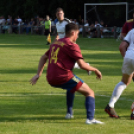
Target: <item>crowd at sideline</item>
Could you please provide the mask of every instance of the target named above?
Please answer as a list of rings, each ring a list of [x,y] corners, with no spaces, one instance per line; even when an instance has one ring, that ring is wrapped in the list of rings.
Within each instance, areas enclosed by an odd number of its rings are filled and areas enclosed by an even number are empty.
[[[4,32],[8,31],[8,33],[16,33],[16,34],[20,33],[24,33],[29,34],[29,33],[42,34],[40,35],[44,34],[45,30],[45,24],[46,18],[42,18],[38,16],[34,18],[31,18],[31,20],[22,20],[19,16],[14,19],[13,20],[12,16],[8,15],[8,18],[6,19],[5,20],[4,16],[0,16],[0,33],[6,33]],[[103,21],[100,21],[100,23],[97,21],[89,23],[87,19],[85,22],[82,18],[79,22],[75,19],[70,19],[71,22],[76,24],[79,25],[79,29],[81,33],[83,30],[83,25],[85,28],[86,35],[88,38],[97,37],[97,32],[96,27],[99,27],[100,29],[100,37],[103,38],[104,33],[113,32],[114,29],[108,29],[107,25],[106,24],[105,26]],[[51,19],[50,17],[51,23],[51,34],[54,35],[56,34],[56,28],[55,26],[58,20],[56,19]]]

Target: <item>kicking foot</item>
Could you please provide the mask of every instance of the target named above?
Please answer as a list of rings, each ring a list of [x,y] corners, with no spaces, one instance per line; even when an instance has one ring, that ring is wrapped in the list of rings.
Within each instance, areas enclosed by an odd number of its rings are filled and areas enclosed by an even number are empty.
[[[107,105],[105,109],[105,112],[109,114],[110,117],[115,118],[119,118],[119,117],[116,113],[114,108],[109,107],[109,105]]]

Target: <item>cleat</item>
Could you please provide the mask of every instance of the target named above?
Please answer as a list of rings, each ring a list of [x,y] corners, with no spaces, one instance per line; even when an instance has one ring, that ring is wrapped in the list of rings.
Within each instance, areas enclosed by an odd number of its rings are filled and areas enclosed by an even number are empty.
[[[131,120],[134,120],[134,103],[133,101],[131,108],[131,112],[132,111],[130,118],[131,116]]]
[[[132,79],[134,83],[134,75],[132,78]]]
[[[104,124],[104,123],[95,119],[89,120],[88,118],[85,123],[90,125],[91,124]]]
[[[65,117],[65,119],[70,119],[74,118],[74,116],[68,113],[67,113]]]
[[[119,118],[119,117],[116,113],[114,109],[114,108],[109,107],[109,105],[107,105],[105,109],[105,112],[109,114],[110,117],[115,118]]]
[[[132,112],[130,118],[131,116],[131,120],[134,120],[134,114]]]

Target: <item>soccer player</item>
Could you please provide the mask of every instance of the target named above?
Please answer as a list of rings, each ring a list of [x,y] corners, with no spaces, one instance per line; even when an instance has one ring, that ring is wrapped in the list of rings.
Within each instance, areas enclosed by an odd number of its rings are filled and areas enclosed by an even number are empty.
[[[123,26],[122,29],[120,37],[121,40],[125,39],[124,38],[130,30],[134,28],[134,9],[133,11],[133,19],[127,20]]]
[[[70,23],[72,22],[68,19],[65,19],[64,16],[64,12],[62,8],[57,8],[56,12],[56,16],[58,20],[57,24],[56,22],[57,35],[55,40],[57,40],[65,37],[65,26]],[[73,109],[73,103],[75,95],[76,94],[73,94],[69,91],[67,89],[66,96],[66,101],[67,109],[67,113],[65,117],[66,119],[70,119],[73,118],[73,112],[72,107]]]
[[[115,104],[118,100],[120,96],[124,90],[131,81],[134,69],[134,29],[132,29],[132,30],[128,32],[128,33],[124,39],[121,43],[119,49],[121,54],[124,59],[122,67],[122,78],[120,82],[115,86],[113,93],[109,102],[105,109],[105,110],[109,115],[111,117],[115,118],[119,118],[119,117],[116,113],[114,109],[114,106]],[[131,119],[134,118],[134,114],[131,114]]]
[[[59,88],[65,89],[73,94],[76,91],[84,95],[86,99],[85,102],[86,109],[87,115],[86,123],[89,124],[101,124],[103,123],[99,121],[94,119],[94,115],[95,103],[94,93],[92,89],[85,83],[79,78],[75,75],[73,74],[72,70],[75,63],[76,62],[78,63],[82,70],[83,69],[89,71],[94,71],[98,79],[101,79],[102,77],[101,72],[97,69],[93,67],[88,65],[83,59],[79,46],[75,43],[78,37],[79,31],[79,29],[77,25],[72,23],[70,23],[65,26],[65,31],[66,35],[65,38],[60,39],[51,44],[49,49],[41,58],[39,62],[37,74],[31,79],[31,85],[36,84],[37,81],[41,75],[43,71],[43,69],[47,61],[48,60],[49,60],[48,64],[47,73],[47,80],[50,85],[54,87]]]
[[[56,24],[57,33],[56,40],[60,39],[65,37],[65,26],[70,23],[72,22],[68,19],[66,18],[64,18],[64,12],[62,8],[57,8],[56,12],[56,16],[58,20],[58,22]],[[73,103],[75,95],[76,94],[73,94],[69,91],[67,89],[66,97],[67,111],[67,113],[65,117],[66,119],[70,119],[73,118],[73,109],[72,111],[73,107]],[[77,68],[78,67],[79,69],[79,65],[76,63],[75,62],[74,68]],[[89,71],[88,74],[89,76],[91,73],[91,71]]]
[[[62,8],[57,8],[56,12],[56,16],[58,20],[58,22],[56,24],[57,33],[56,40],[60,39],[65,37],[65,27],[68,23],[72,23],[71,22],[69,19],[65,18],[64,17],[64,12]]]

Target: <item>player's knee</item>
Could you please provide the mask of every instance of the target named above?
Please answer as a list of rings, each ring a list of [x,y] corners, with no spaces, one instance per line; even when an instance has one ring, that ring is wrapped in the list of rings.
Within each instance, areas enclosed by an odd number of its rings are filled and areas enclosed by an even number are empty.
[[[94,97],[94,91],[90,89],[91,90],[88,90],[87,96],[91,96]]]

